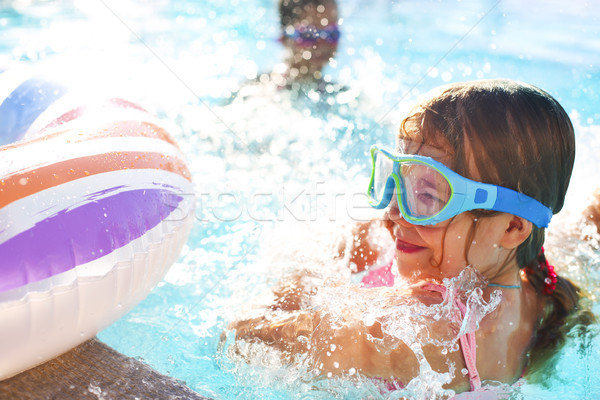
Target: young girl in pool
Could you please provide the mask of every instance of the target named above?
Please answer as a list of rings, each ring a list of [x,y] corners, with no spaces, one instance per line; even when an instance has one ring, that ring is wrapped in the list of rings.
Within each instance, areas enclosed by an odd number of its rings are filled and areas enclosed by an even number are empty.
[[[446,387],[458,392],[478,389],[485,380],[512,383],[523,375],[531,354],[559,343],[566,318],[578,307],[578,289],[569,281],[559,276],[548,262],[543,247],[546,229],[552,216],[562,209],[574,161],[575,147],[573,127],[565,111],[549,94],[533,86],[506,80],[490,80],[452,84],[433,91],[415,107],[401,125],[396,149],[372,148],[373,168],[368,194],[372,206],[385,209],[382,220],[361,225],[357,229],[353,245],[345,250],[357,270],[363,269],[379,255],[367,239],[369,231],[386,228],[395,243],[394,259],[385,267],[369,271],[356,291],[369,291],[373,299],[387,298],[390,304],[408,292],[394,292],[394,281],[409,285],[411,297],[426,305],[441,303],[447,296],[444,282],[456,277],[470,265],[482,278],[481,292],[488,302],[496,291],[501,292],[501,299],[495,309],[481,320],[477,329],[460,337],[460,351],[444,352],[433,339],[422,347],[422,354],[435,371],[446,371],[454,364],[453,377]],[[346,315],[344,324],[333,322],[329,314],[314,306],[311,300],[322,288],[308,286],[302,276],[275,289],[276,301],[272,307],[277,314],[235,322],[236,339],[259,340],[284,350],[286,354],[305,353],[322,375],[357,373],[402,386],[419,374],[420,363],[413,350],[401,342],[385,352],[378,345],[387,335],[379,320],[369,322]],[[428,335],[434,339],[457,331],[456,319],[433,324]],[[464,317],[465,307],[458,296],[455,302],[457,321]]]

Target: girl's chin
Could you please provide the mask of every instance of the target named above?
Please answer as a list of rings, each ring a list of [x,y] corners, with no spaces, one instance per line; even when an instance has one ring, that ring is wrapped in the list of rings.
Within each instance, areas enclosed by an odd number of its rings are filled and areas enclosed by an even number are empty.
[[[409,260],[401,254],[400,256],[396,255],[396,262],[398,267],[397,272],[399,278],[407,282],[417,282],[423,279],[422,275],[422,269],[421,264],[413,260]]]

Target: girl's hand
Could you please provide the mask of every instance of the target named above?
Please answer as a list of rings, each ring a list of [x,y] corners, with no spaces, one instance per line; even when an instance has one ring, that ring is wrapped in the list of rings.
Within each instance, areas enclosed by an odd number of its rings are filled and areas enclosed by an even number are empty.
[[[283,278],[273,290],[275,301],[270,307],[272,310],[293,311],[297,311],[310,308],[310,298],[315,295],[318,287],[322,286],[324,279],[313,271],[307,270],[297,271],[294,275]]]
[[[258,339],[283,351],[294,353],[305,352],[310,348],[309,344],[315,328],[318,325],[319,319],[318,315],[312,311],[306,310],[305,311],[285,312],[274,313],[266,311],[264,316],[238,321],[230,324],[229,329],[235,329],[236,333],[236,340],[242,339],[247,340]]]
[[[373,220],[356,224],[352,229],[353,239],[351,243],[342,243],[338,249],[339,257],[343,258],[348,251],[349,255],[348,260],[350,264],[355,266],[356,270],[352,272],[359,272],[364,271],[367,267],[376,263],[381,253],[381,245],[374,243],[371,237],[379,230],[387,229],[390,221],[387,218],[387,213],[382,220]]]
[[[412,352],[401,343],[391,352],[381,352],[373,341],[373,338],[381,339],[383,335],[379,322],[368,327],[357,321],[350,321],[346,324],[333,326],[327,318],[321,318],[318,311],[306,310],[295,312],[284,312],[235,322],[228,327],[236,330],[236,340],[242,339],[248,341],[259,340],[285,353],[281,356],[287,358],[299,354],[307,354],[308,367],[321,376],[325,376],[331,373],[335,375],[352,374],[357,372],[369,376],[389,377],[393,374],[397,378],[408,380],[418,372],[418,365]],[[394,363],[400,364],[399,369]]]
[[[596,227],[597,234],[600,234],[600,189],[598,189],[594,192],[591,203],[584,211],[584,217],[586,222],[591,225]],[[588,240],[591,239],[587,237],[584,239]]]
[[[308,361],[312,367],[316,367],[324,373],[334,370],[339,373],[365,364],[365,359],[371,358],[369,354],[362,354],[361,345],[366,335],[355,327],[332,328],[326,319],[321,319],[317,311],[307,310],[303,311],[278,313],[263,317],[254,318],[236,322],[228,327],[236,330],[236,341],[241,339],[249,341],[257,339],[282,351],[288,356],[300,353],[309,353]]]

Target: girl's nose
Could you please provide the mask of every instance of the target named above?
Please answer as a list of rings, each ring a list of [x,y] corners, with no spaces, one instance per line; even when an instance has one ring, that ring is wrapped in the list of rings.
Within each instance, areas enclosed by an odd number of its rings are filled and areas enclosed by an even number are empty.
[[[391,221],[391,225],[396,224],[402,225],[402,226],[406,227],[410,227],[412,224],[404,219],[398,207],[396,206],[391,206],[386,213],[387,218],[386,219],[390,221]]]

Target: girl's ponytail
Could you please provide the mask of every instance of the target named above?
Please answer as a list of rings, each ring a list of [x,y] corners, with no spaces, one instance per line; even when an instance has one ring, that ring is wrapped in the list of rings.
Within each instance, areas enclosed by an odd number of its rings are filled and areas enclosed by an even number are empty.
[[[541,349],[555,348],[563,343],[565,336],[565,328],[569,328],[566,319],[577,310],[580,296],[578,288],[569,280],[556,274],[553,266],[547,261],[543,246],[537,257],[527,266],[524,269],[528,279],[535,289],[539,296],[544,296],[546,301],[545,311],[537,331],[537,336],[533,350],[537,349]]]

